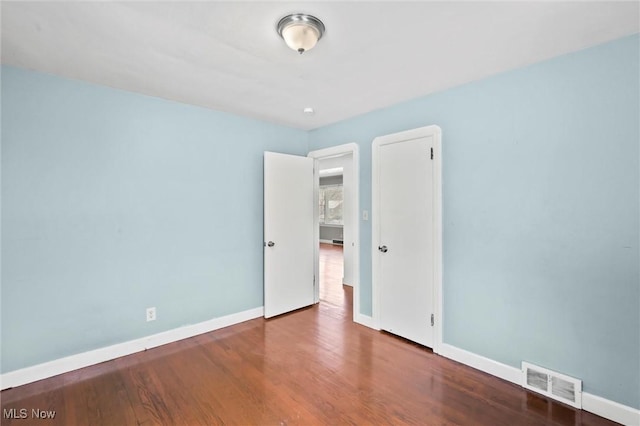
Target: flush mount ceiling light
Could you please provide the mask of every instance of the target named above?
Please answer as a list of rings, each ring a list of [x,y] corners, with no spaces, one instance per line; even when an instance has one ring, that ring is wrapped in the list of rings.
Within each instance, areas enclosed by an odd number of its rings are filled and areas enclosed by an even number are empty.
[[[324,24],[317,18],[313,16],[305,14],[298,13],[283,17],[278,23],[277,28],[278,33],[290,48],[297,51],[301,54],[314,47],[324,34],[325,30]]]

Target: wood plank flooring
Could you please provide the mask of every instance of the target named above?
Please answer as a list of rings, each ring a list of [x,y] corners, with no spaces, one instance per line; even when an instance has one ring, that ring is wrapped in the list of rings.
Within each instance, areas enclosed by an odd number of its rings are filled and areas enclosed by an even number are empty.
[[[430,350],[384,333],[351,323],[351,288],[343,286],[341,305],[334,296],[318,305],[269,320],[258,319],[2,392],[2,410],[27,409],[29,418],[23,420],[3,418],[2,425],[208,425],[227,424],[250,425],[340,425],[344,424],[375,425],[403,424],[430,425],[613,425],[605,419],[541,398],[509,383],[433,354]],[[56,410],[54,420],[30,419],[32,409]]]
[[[343,247],[339,245],[321,243],[319,252],[320,300],[347,309],[352,309],[352,299],[349,298],[352,293],[352,288],[348,286],[343,286]],[[349,306],[345,305],[349,302]]]

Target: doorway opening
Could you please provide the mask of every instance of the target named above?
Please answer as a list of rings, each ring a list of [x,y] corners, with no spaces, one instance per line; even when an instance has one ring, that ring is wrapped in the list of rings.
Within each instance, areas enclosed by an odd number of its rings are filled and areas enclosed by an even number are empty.
[[[349,202],[345,202],[344,173],[344,161],[351,161],[350,154],[342,156],[322,159],[318,160],[317,165],[319,172],[319,196],[317,201],[319,224],[319,300],[343,309],[348,308],[350,312],[352,307],[347,305],[346,299],[351,299],[352,295],[350,284],[345,278],[344,246],[345,234],[345,215],[349,213],[345,206]]]
[[[315,251],[316,303],[321,301],[341,309],[346,314],[352,315],[354,321],[359,322],[359,235],[358,206],[359,196],[358,173],[358,146],[352,143],[310,152],[308,156],[315,159],[314,178],[314,198],[317,204],[314,220],[315,224]]]

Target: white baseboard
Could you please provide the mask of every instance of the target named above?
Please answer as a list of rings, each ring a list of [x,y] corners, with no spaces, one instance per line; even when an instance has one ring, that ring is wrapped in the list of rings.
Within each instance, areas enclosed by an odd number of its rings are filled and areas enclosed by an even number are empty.
[[[587,393],[582,393],[582,401],[583,409],[600,416],[627,426],[640,426],[640,410],[620,404],[610,400]]]
[[[374,325],[372,317],[367,315],[360,314],[359,313],[355,319],[355,322],[364,326],[371,328],[375,330],[378,330]]]
[[[440,347],[440,355],[487,373],[520,386],[522,385],[522,374],[520,369],[484,357],[448,344],[443,343]],[[629,407],[607,399],[583,392],[582,397],[582,409],[602,417],[622,424],[628,426],[640,426],[640,410]]]
[[[440,355],[466,365],[521,386],[521,369],[507,365],[459,348],[445,343],[440,346]]]
[[[260,317],[264,315],[264,307],[259,307],[245,311],[174,329],[138,339],[58,359],[52,361],[13,371],[0,375],[0,389],[2,390],[26,384],[110,360],[191,337]]]

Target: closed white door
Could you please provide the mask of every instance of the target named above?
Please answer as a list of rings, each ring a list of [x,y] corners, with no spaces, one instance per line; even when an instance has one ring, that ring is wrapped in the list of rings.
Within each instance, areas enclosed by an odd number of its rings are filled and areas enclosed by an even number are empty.
[[[434,223],[434,164],[432,155],[435,135],[416,137],[411,131],[379,138],[374,141],[374,208],[372,215],[375,243],[373,258],[375,286],[378,292],[378,316],[380,328],[426,346],[433,347],[434,331],[432,316],[435,310],[434,289],[434,260],[435,246]]]
[[[266,152],[264,156],[264,317],[268,318],[308,306],[314,303],[314,185],[313,158]]]

